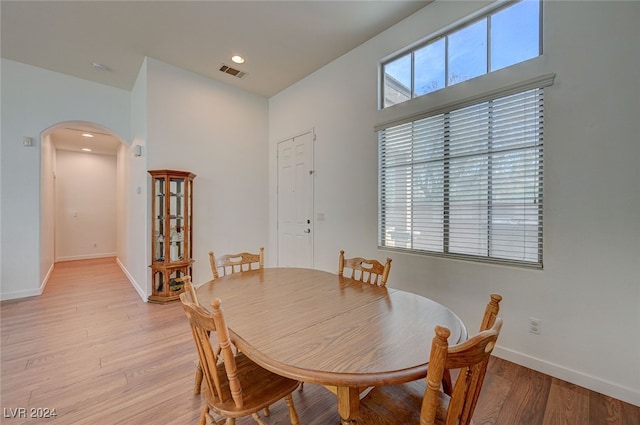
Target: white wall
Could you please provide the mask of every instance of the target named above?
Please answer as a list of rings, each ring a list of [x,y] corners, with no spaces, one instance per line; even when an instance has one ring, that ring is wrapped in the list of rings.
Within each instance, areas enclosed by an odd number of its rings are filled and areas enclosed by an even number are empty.
[[[56,151],[49,135],[43,135],[41,143],[40,198],[40,259],[41,275],[45,276],[40,280],[45,283],[53,269],[55,258],[55,182],[56,160]]]
[[[146,145],[147,139],[147,62],[145,58],[131,93],[131,144],[127,146],[121,145],[118,155],[118,191],[121,195],[118,199],[117,227],[119,236],[118,243],[118,262],[136,290],[144,300],[148,297],[150,290],[148,286],[149,265],[147,251],[148,218],[147,169],[148,154]],[[133,150],[136,145],[142,146],[142,156],[134,157]]]
[[[56,224],[56,246],[55,253],[56,261],[61,261],[116,256],[116,175],[117,159],[115,155],[105,155],[77,152],[58,149],[56,156],[56,206],[55,210]]]
[[[394,258],[388,285],[429,296],[457,311],[472,332],[476,329],[491,291],[504,295],[501,313],[506,322],[496,352],[499,356],[635,404],[640,405],[640,213],[640,153],[638,112],[640,108],[640,44],[628,41],[640,39],[640,2],[545,2],[545,56],[539,61],[543,71],[557,73],[554,85],[546,90],[545,157],[545,268],[538,271],[382,251],[376,249],[377,201],[377,140],[372,128],[377,118],[377,63],[384,57],[435,32],[488,3],[438,1],[270,99],[269,160],[270,184],[270,238],[275,241],[276,159],[275,143],[304,129],[315,128],[315,211],[325,213],[325,220],[315,222],[315,265],[321,269],[335,270],[339,248],[362,255]],[[542,334],[538,336],[528,332],[528,316],[542,319]]]
[[[268,104],[267,99],[148,58],[147,63],[147,103],[146,148],[148,169],[173,169],[191,171],[197,175],[194,181],[193,242],[193,278],[195,283],[201,283],[211,279],[208,253],[211,249],[222,254],[256,249],[268,243],[267,229],[268,199],[267,187],[268,165],[266,160],[268,152]],[[147,265],[151,262],[149,246],[147,252]],[[266,252],[267,261],[272,253]]]
[[[1,188],[2,200],[1,223],[2,269],[0,273],[1,299],[15,298],[39,294],[51,264],[40,264],[40,177],[41,163],[40,134],[57,123],[69,121],[86,121],[100,124],[127,141],[130,129],[129,95],[126,91],[7,60],[2,58],[1,91]],[[32,137],[35,143],[33,147],[23,147],[22,140],[24,136]]]

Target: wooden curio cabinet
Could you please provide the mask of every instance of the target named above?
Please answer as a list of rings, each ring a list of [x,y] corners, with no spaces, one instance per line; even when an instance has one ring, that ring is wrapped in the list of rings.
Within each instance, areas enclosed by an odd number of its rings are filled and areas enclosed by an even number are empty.
[[[183,277],[192,274],[192,230],[193,184],[194,174],[186,171],[162,170],[149,170],[152,180],[152,227],[151,231],[152,243],[152,293],[149,297],[149,302],[164,303],[178,299],[180,294],[183,290]]]

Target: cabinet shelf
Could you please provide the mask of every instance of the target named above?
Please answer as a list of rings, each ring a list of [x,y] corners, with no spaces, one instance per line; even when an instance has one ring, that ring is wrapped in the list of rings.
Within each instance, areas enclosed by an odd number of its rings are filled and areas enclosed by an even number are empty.
[[[152,220],[152,262],[150,266],[152,274],[152,293],[149,297],[149,302],[164,303],[177,300],[184,288],[183,281],[184,276],[192,274],[192,207],[193,181],[195,174],[186,171],[166,170],[149,170],[152,180],[152,217],[156,217]]]

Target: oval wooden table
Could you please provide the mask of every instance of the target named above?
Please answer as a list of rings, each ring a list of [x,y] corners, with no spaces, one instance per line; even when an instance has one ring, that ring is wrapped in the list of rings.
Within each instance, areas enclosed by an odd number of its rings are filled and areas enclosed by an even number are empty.
[[[461,342],[468,337],[463,322],[449,309],[425,297],[392,288],[370,285],[320,270],[289,268],[266,268],[224,276],[200,286],[196,291],[200,304],[209,309],[211,300],[221,298],[226,322],[238,348],[252,360],[269,370],[293,379],[327,386],[337,394],[338,410],[344,424],[355,423],[359,413],[359,394],[363,388],[404,383],[425,377],[435,325],[442,325],[451,329],[450,344]]]

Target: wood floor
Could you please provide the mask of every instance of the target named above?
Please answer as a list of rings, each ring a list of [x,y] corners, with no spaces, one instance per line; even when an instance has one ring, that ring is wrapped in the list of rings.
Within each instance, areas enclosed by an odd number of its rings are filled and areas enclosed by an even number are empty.
[[[180,303],[159,305],[142,302],[113,259],[57,263],[43,296],[0,302],[1,334],[0,424],[57,424],[196,425],[202,398],[192,394],[196,354]],[[587,390],[493,357],[474,418],[476,425],[640,425],[640,408]],[[417,411],[406,408],[406,401],[420,399],[424,387],[422,381],[408,385],[381,389],[368,396],[362,411],[362,424],[398,425],[417,424]],[[339,425],[334,396],[322,387],[306,384],[303,391],[294,392],[294,400],[302,425]],[[289,424],[284,402],[273,405],[267,424]],[[31,417],[50,413],[55,409],[56,416],[49,418]],[[249,418],[238,421],[238,425],[255,423]]]

